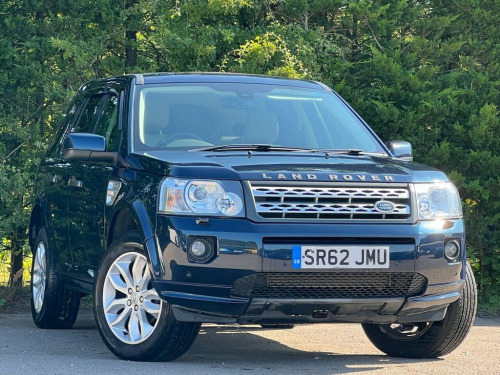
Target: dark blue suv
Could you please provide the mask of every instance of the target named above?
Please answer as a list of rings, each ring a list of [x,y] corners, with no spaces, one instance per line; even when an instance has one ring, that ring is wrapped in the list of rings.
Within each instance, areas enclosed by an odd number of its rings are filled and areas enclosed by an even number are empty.
[[[288,328],[301,323],[360,322],[370,340],[388,355],[421,358],[442,356],[452,351],[465,339],[477,310],[474,278],[466,261],[464,229],[460,199],[455,187],[442,172],[413,162],[410,144],[395,140],[386,147],[360,117],[330,88],[317,82],[244,75],[214,74],[137,74],[90,82],[80,88],[68,109],[53,142],[39,168],[30,227],[30,241],[34,257],[32,275],[32,315],[38,328],[70,328],[76,320],[81,296],[93,294],[95,316],[101,336],[110,350],[120,358],[132,360],[173,360],[187,351],[194,341],[202,323],[236,323]]]

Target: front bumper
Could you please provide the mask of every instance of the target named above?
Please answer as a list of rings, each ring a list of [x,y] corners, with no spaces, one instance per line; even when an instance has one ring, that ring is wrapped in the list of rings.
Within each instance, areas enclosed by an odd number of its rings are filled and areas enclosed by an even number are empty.
[[[459,262],[449,263],[444,257],[444,241],[451,238],[459,240],[463,251],[464,247],[463,222],[459,220],[440,222],[422,222],[415,225],[403,224],[296,224],[256,223],[241,219],[205,219],[159,216],[156,235],[146,241],[146,248],[150,255],[154,277],[153,285],[161,297],[171,304],[178,320],[199,322],[256,324],[342,322],[366,322],[377,323],[435,321],[443,319],[448,305],[459,298],[464,283],[465,253]],[[392,275],[417,275],[426,282],[418,292],[399,293],[365,292],[351,294],[347,291],[336,295],[337,288],[329,296],[329,291],[304,295],[274,293],[275,289],[269,294],[242,293],[236,286],[243,279],[259,274],[265,280],[279,274],[302,280],[308,280],[318,274],[318,270],[298,270],[292,268],[292,245],[313,244],[384,244],[390,246],[390,267],[382,272],[375,270],[326,270],[327,277],[352,277],[345,279],[346,288],[359,275],[359,279],[388,277],[389,284],[393,283]],[[189,239],[194,236],[214,237],[217,245],[217,256],[206,264],[189,263],[186,250]],[[324,286],[314,281],[315,290]]]

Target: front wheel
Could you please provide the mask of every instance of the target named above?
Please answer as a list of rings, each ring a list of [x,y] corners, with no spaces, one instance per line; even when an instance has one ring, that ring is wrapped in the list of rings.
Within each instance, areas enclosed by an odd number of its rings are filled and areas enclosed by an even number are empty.
[[[450,353],[460,345],[468,333],[473,323],[477,305],[477,290],[472,270],[467,263],[465,285],[460,298],[449,306],[445,317],[442,321],[407,324],[400,324],[396,323],[383,325],[375,324],[362,324],[363,329],[371,342],[381,351],[391,356],[414,358],[436,358]]]
[[[150,271],[140,238],[135,235],[131,235],[113,244],[101,263],[95,286],[94,299],[94,312],[100,335],[107,346],[118,358],[137,361],[170,361],[184,354],[192,345],[199,331],[200,324],[180,322],[176,320],[169,304],[161,300],[152,285]]]

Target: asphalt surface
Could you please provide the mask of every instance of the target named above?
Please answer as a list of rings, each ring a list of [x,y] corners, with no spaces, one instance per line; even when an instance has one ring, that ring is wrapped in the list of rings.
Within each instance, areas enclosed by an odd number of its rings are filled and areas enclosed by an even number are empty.
[[[87,375],[102,374],[202,374],[227,375],[242,374],[249,375],[272,374],[300,375],[360,374],[500,374],[500,318],[478,318],[464,343],[451,354],[441,359],[429,360],[413,360],[388,357],[374,348],[365,336],[359,324],[303,325],[287,330],[264,329],[257,326],[226,326],[204,325],[193,347],[183,356],[173,362],[163,363],[142,363],[119,360],[110,353],[101,340],[90,311],[82,312],[72,330],[40,330],[33,324],[30,314],[0,314],[0,374],[83,374]]]

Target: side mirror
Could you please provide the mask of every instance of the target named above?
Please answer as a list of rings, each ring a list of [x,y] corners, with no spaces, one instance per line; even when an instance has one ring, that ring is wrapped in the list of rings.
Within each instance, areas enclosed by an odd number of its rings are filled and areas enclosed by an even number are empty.
[[[390,151],[394,157],[402,159],[402,160],[413,161],[412,147],[410,143],[406,141],[392,141],[390,142],[389,143],[389,147]]]
[[[113,152],[106,152],[106,142],[105,137],[99,135],[87,133],[69,133],[65,139],[63,149],[63,159],[70,161],[84,161],[107,162],[112,162],[116,159],[117,153]]]

